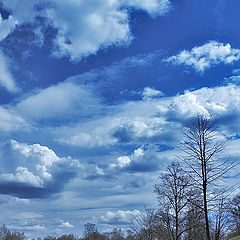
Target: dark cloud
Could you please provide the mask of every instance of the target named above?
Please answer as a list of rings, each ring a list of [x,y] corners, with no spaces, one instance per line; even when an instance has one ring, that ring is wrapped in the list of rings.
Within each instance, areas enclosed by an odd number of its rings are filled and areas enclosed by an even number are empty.
[[[46,198],[50,196],[50,195],[54,193],[55,192],[51,190],[53,189],[44,188],[34,187],[29,184],[22,183],[16,182],[1,182],[0,185],[0,193],[14,196],[21,198],[30,198],[28,199],[35,198]]]

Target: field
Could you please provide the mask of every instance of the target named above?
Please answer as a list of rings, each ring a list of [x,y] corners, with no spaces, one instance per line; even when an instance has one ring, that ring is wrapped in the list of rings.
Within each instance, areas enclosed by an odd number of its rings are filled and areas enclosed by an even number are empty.
[[[240,236],[236,236],[238,237],[231,238],[230,240],[240,240]]]

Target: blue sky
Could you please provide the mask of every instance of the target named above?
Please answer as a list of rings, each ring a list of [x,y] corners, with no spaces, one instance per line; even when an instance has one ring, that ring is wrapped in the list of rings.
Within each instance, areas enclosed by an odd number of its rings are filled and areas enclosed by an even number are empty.
[[[86,222],[96,223],[100,231],[107,231],[116,227],[124,227],[129,223],[130,219],[139,215],[145,206],[153,208],[157,204],[153,189],[159,174],[179,153],[178,146],[181,139],[181,130],[187,121],[198,114],[212,115],[219,119],[218,138],[229,141],[224,157],[239,161],[240,127],[240,50],[239,1],[208,0],[93,0],[89,1],[79,0],[0,0],[0,195],[1,224],[5,223],[10,229],[25,232],[27,236],[31,237],[69,233],[81,234],[83,226]],[[237,167],[229,181],[233,185],[239,181],[239,170]]]

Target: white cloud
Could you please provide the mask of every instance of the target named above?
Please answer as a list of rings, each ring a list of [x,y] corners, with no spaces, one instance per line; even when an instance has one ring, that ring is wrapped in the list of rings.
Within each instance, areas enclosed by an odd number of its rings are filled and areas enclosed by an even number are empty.
[[[38,162],[42,164],[42,167],[49,167],[51,166],[55,163],[61,160],[55,153],[54,151],[45,146],[41,146],[40,144],[35,144],[29,145],[25,143],[18,143],[18,142],[14,140],[10,140],[12,149],[18,152],[19,152],[19,154],[26,158],[30,158],[32,157]]]
[[[142,97],[145,101],[146,100],[158,97],[162,97],[163,95],[164,94],[160,91],[149,87],[145,87],[142,93]]]
[[[22,24],[26,22],[30,22],[34,21],[35,18],[38,13],[35,10],[35,5],[40,3],[44,1],[37,0],[35,1],[21,0],[21,2],[20,2],[17,0],[2,0],[3,7],[10,11],[11,13],[10,17],[12,17],[13,18],[16,25]]]
[[[177,65],[184,64],[193,67],[196,71],[203,72],[207,69],[212,67],[213,66],[221,63],[225,64],[229,64],[239,60],[240,58],[240,50],[232,48],[230,44],[228,43],[226,44],[215,41],[210,41],[202,46],[198,46],[191,49],[191,51],[184,50],[177,55],[176,56],[172,56],[164,60],[164,61],[168,62],[172,62],[172,63]]]
[[[60,191],[64,184],[68,182],[72,178],[73,178],[80,167],[80,163],[76,160],[71,159],[70,157],[66,158],[61,158],[56,155],[54,151],[45,146],[38,144],[29,145],[25,143],[20,143],[14,140],[10,140],[10,148],[8,147],[3,157],[4,159],[2,166],[6,166],[5,161],[11,161],[11,164],[6,168],[8,169],[3,169],[5,173],[1,174],[0,177],[4,183],[9,185],[9,194],[14,194],[14,193],[18,196],[26,198],[31,197],[41,197],[41,194],[35,193],[30,190],[26,191],[22,193],[16,187],[11,190],[12,184],[17,183],[24,183],[28,188],[33,187],[41,188],[45,191],[42,194],[51,194]]]
[[[220,118],[224,116],[226,117],[231,114],[240,115],[240,87],[232,84],[213,88],[203,88],[192,91],[187,91],[183,94],[171,97],[163,97],[152,100],[144,101],[136,101],[114,105],[114,109],[107,106],[104,116],[99,115],[97,119],[92,119],[85,123],[77,122],[73,125],[59,128],[52,133],[56,138],[60,142],[75,146],[84,147],[100,147],[113,146],[120,143],[128,143],[133,142],[137,144],[158,143],[170,145],[177,141],[182,126],[182,122],[199,114],[213,115]],[[225,127],[229,130],[232,126],[236,131],[237,123],[233,123]]]
[[[223,78],[227,81],[225,82],[239,84],[240,82],[240,69],[233,69],[232,73],[233,75],[227,78]]]
[[[61,223],[60,227],[69,228],[73,228],[74,226],[67,221],[68,222],[65,222]]]
[[[8,16],[10,17],[7,19],[3,19],[1,15],[0,16],[0,41],[1,41],[6,38],[11,31],[15,28],[16,23],[13,18],[12,16]]]
[[[84,86],[78,85],[74,83],[68,82],[64,82],[57,85],[52,86],[42,90],[40,90],[36,93],[32,93],[32,95],[28,96],[16,105],[15,110],[21,114],[31,119],[37,120],[41,120],[54,118],[57,120],[64,120],[71,117],[77,114],[79,118],[80,117],[88,116],[95,112],[99,110],[100,99],[96,96],[91,89]]]
[[[117,158],[117,164],[113,163],[115,164],[110,164],[110,168],[113,168],[118,167],[122,168],[130,164],[131,162],[130,158],[127,156],[121,156]]]
[[[152,16],[164,15],[169,11],[170,3],[168,0],[149,0],[147,3],[143,0],[117,1],[119,0],[94,0],[90,2],[86,1],[66,0],[59,1],[55,0],[35,1],[30,3],[26,0],[20,2],[15,0],[3,0],[4,7],[12,12],[12,18],[19,24],[27,22],[32,22],[37,15],[44,16],[51,25],[58,30],[55,43],[56,47],[55,55],[59,56],[68,55],[70,56],[72,60],[78,60],[85,56],[96,53],[99,49],[108,47],[114,45],[124,45],[129,44],[132,38],[129,23],[129,12],[125,9],[131,7],[145,11]],[[45,8],[40,11],[37,11],[35,5],[40,4],[41,3],[45,3]]]
[[[16,85],[15,81],[12,75],[9,70],[8,61],[7,59],[0,50],[0,85],[5,88],[10,92],[17,92],[18,90],[17,86]]]
[[[165,125],[168,123],[161,117],[155,117],[154,115],[160,111],[155,105],[150,102],[130,102],[132,103],[115,106],[113,111],[110,111],[111,109],[106,108],[107,116],[99,116],[98,119],[94,119],[84,123],[77,123],[71,126],[62,127],[58,129],[52,134],[58,134],[57,138],[60,142],[75,146],[87,147],[106,146],[114,145],[119,142],[144,141],[165,133]]]
[[[198,90],[192,91],[187,91],[182,95],[177,96],[172,99],[171,106],[169,109],[170,111],[174,111],[175,114],[181,116],[182,118],[186,118],[195,116],[198,114],[205,114],[209,115],[213,114],[220,118],[222,114],[223,115],[235,111],[235,113],[240,112],[240,87],[235,85],[229,85],[225,86],[212,88],[202,88]]]
[[[2,174],[0,175],[0,179],[3,181],[11,182],[26,183],[31,185],[35,187],[42,187],[43,185],[43,183],[42,179],[38,176],[36,176],[25,167],[20,166],[16,168],[16,174]]]
[[[0,130],[3,132],[10,132],[20,130],[26,130],[30,128],[30,126],[24,118],[23,118],[15,112],[13,110],[5,108],[1,106],[0,107],[0,116],[1,114],[0,123]]]
[[[167,1],[163,1],[151,0],[150,4],[143,3],[145,1],[133,1],[99,0],[94,0],[94,2],[88,3],[78,2],[74,0],[68,1],[61,1],[53,0],[55,7],[48,12],[47,16],[58,30],[58,34],[56,44],[59,48],[56,54],[65,55],[70,55],[73,60],[86,56],[92,53],[96,53],[99,49],[114,45],[128,45],[132,38],[129,25],[128,15],[127,11],[123,10],[122,7],[135,7],[148,12],[151,14],[165,14],[169,6]],[[72,19],[71,22],[67,19]]]
[[[21,226],[13,226],[9,225],[8,227],[17,231],[33,231],[37,232],[44,231],[44,232],[46,231],[46,227],[42,225],[38,224],[39,225],[35,225],[23,226],[25,225]]]
[[[125,0],[124,4],[128,6],[137,8],[147,12],[151,15],[153,16],[160,15],[165,15],[169,10],[171,4],[170,3],[168,0],[147,0],[149,1],[141,0]]]
[[[99,220],[101,223],[112,224],[127,224],[131,222],[131,220],[132,220],[137,217],[140,216],[141,212],[140,211],[135,209],[136,210],[129,211],[131,210],[123,211],[124,210],[119,210],[115,212],[109,211],[107,211],[105,215],[101,216],[100,216]]]

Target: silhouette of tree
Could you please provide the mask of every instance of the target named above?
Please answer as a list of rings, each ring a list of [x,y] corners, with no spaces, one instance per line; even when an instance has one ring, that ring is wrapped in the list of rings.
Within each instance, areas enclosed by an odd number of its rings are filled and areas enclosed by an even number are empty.
[[[178,156],[185,164],[185,171],[190,178],[196,189],[200,189],[202,196],[202,203],[197,207],[201,207],[204,213],[205,223],[206,240],[211,240],[210,228],[209,213],[210,204],[216,202],[216,200],[222,199],[225,190],[221,191],[219,187],[216,192],[218,180],[234,167],[234,163],[227,161],[223,161],[220,155],[225,148],[225,141],[221,140],[219,142],[216,133],[216,122],[209,118],[203,115],[198,115],[188,126],[183,132],[184,135],[182,143],[180,147],[185,156]],[[210,193],[210,187],[212,188]]]

